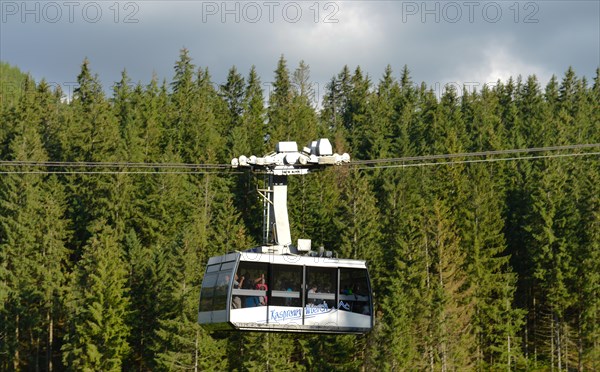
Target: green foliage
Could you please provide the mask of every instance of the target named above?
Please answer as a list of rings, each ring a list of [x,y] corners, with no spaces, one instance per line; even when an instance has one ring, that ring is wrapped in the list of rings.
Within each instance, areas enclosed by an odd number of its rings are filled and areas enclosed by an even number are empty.
[[[213,255],[249,248],[262,240],[262,202],[255,190],[262,185],[260,177],[216,174],[173,174],[162,168],[151,174],[42,174],[47,168],[0,164],[0,310],[0,370],[234,370],[241,371],[310,370],[595,370],[600,359],[600,200],[598,156],[368,170],[345,166],[290,180],[289,208],[293,238],[312,238],[313,246],[335,251],[337,256],[367,260],[374,295],[375,327],[367,336],[296,335],[256,333],[209,334],[196,323],[199,290],[206,261]],[[171,81],[132,84],[125,70],[108,98],[87,58],[82,63],[71,102],[43,80],[38,83],[7,63],[0,63],[0,160],[95,162],[229,163],[231,156],[267,154],[279,140],[293,140],[300,146],[320,137],[330,137],[337,153],[349,152],[355,160],[600,142],[600,67],[590,82],[572,69],[542,85],[535,76],[512,79],[462,95],[449,86],[439,98],[426,84],[414,85],[407,65],[397,75],[390,65],[374,80],[360,68],[343,67],[327,84],[322,102],[317,102],[308,64],[302,61],[292,70],[281,55],[268,92],[253,66],[246,76],[232,66],[224,84],[215,85],[207,68],[195,66],[188,50],[181,50]]]
[[[0,113],[5,110],[13,106],[20,99],[24,92],[26,79],[28,79],[27,74],[23,73],[18,67],[12,66],[6,62],[0,61]]]
[[[64,363],[68,369],[92,371],[96,370],[115,371],[121,369],[124,359],[131,349],[127,340],[130,333],[130,327],[126,322],[129,310],[130,302],[126,286],[126,277],[127,273],[122,250],[117,241],[115,231],[103,222],[98,222],[92,226],[96,230],[85,248],[81,259],[76,268],[71,285],[68,308],[71,315],[62,350]]]

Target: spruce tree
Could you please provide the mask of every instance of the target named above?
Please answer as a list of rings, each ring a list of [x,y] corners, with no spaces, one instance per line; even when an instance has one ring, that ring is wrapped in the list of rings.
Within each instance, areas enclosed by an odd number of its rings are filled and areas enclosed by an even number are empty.
[[[267,112],[268,119],[267,132],[269,139],[266,144],[269,148],[273,148],[279,141],[290,141],[294,140],[291,130],[293,124],[289,114],[291,110],[293,96],[293,92],[289,70],[287,66],[287,62],[282,55],[278,62],[275,72],[275,79],[272,86],[268,100],[269,104]]]
[[[248,132],[243,124],[243,119],[245,107],[245,85],[244,78],[238,72],[234,65],[229,71],[227,78],[227,83],[220,85],[219,94],[227,104],[228,110],[228,114],[226,127],[228,128],[228,148],[232,149],[232,153],[228,154],[230,157],[237,156],[233,154],[250,154]]]
[[[247,82],[244,93],[244,110],[243,123],[246,130],[246,135],[249,147],[248,154],[255,154],[258,156],[263,154],[270,150],[264,147],[266,111],[264,105],[263,92],[260,79],[256,72],[256,68],[253,65],[246,81]]]
[[[380,217],[373,192],[365,175],[355,171],[350,171],[342,181],[342,190],[336,222],[341,229],[339,257],[366,260],[373,274],[374,281],[373,286],[376,291],[380,288],[381,280],[386,276],[381,272],[383,264],[382,258],[382,248],[379,243],[381,235]]]
[[[126,322],[130,306],[129,296],[127,292],[126,277],[127,273],[123,253],[114,229],[101,220],[92,225],[93,232],[74,273],[69,296],[69,309],[68,330],[62,347],[64,364],[70,370],[99,370],[112,371],[121,370],[124,361],[130,351],[128,340],[130,329]]]
[[[388,65],[377,87],[377,91],[373,98],[371,105],[372,109],[368,111],[368,118],[363,128],[363,138],[359,153],[364,153],[367,159],[372,159],[387,158],[391,157],[391,146],[395,123],[397,123],[399,119],[395,106],[400,94],[400,88],[393,76],[391,66]]]
[[[457,369],[468,369],[473,367],[473,357],[474,341],[468,325],[472,324],[473,307],[469,297],[470,292],[464,267],[465,253],[460,250],[460,240],[449,208],[435,196],[432,201],[430,213],[426,223],[426,229],[431,246],[427,258],[428,262],[427,287],[431,302],[429,312],[430,316],[427,327],[426,344],[426,353],[430,369],[438,368],[442,370]]]
[[[356,159],[368,159],[368,155],[364,150],[364,133],[369,124],[367,115],[369,107],[369,103],[371,92],[371,82],[369,76],[364,76],[361,68],[357,67],[350,80],[351,87],[348,100],[348,105],[344,121],[348,137],[349,147],[348,151]]]
[[[289,131],[290,135],[290,139],[296,141],[299,146],[305,146],[312,141],[317,139],[318,135],[318,126],[317,115],[315,111],[316,98],[313,84],[310,80],[310,67],[302,60],[297,69],[294,71],[292,79],[293,95],[291,106],[291,110],[288,114],[290,121],[290,126]]]

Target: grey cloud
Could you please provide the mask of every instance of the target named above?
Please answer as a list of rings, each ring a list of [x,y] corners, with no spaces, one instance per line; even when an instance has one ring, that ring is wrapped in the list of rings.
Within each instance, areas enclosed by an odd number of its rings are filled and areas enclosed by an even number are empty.
[[[32,73],[37,80],[45,76],[49,81],[71,82],[76,79],[82,59],[87,56],[107,89],[126,68],[133,81],[148,82],[155,71],[161,79],[171,79],[180,48],[187,47],[197,66],[208,66],[216,82],[223,82],[230,66],[235,65],[245,75],[251,66],[255,64],[263,82],[271,82],[279,55],[284,54],[293,70],[302,59],[311,66],[312,77],[321,87],[346,64],[352,69],[359,64],[376,83],[388,63],[398,73],[405,63],[410,68],[415,82],[425,81],[430,84],[457,80],[464,82],[483,80],[493,73],[494,68],[516,75],[536,73],[542,82],[552,73],[561,76],[570,64],[578,73],[593,78],[595,69],[600,65],[600,3],[595,1],[473,2],[402,2],[384,1],[312,2],[279,2],[277,7],[260,2],[227,2],[229,9],[220,9],[222,2],[180,1],[135,2],[137,8],[125,8],[127,2],[121,2],[117,21],[113,2],[96,2],[102,7],[102,18],[93,24],[80,16],[71,22],[66,17],[55,23],[35,22],[31,14],[22,22],[21,16],[4,13],[0,25],[0,58]],[[124,22],[129,14],[137,24]],[[295,12],[299,7],[303,13],[298,18]],[[500,9],[503,15],[496,17],[495,9]]]

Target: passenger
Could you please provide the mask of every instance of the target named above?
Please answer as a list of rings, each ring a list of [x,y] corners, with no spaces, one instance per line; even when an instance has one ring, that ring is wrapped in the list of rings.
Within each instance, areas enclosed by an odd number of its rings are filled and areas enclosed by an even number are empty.
[[[257,296],[245,296],[244,305],[244,307],[248,308],[249,307],[255,307],[259,305],[260,303]],[[244,281],[244,284],[242,288],[246,290],[253,290],[252,285],[253,281],[250,277]]]
[[[247,296],[245,300],[245,307],[247,308],[252,307],[256,307],[260,305],[259,298],[260,297],[254,296]]]
[[[285,299],[285,306],[292,306],[292,299],[293,298],[289,297],[289,293],[288,295]],[[292,288],[290,287],[289,286],[286,290],[286,292],[292,292]]]
[[[258,290],[264,291],[268,291],[268,287],[263,273],[261,276],[255,280],[256,286],[255,284],[255,289]],[[259,304],[265,306],[263,305],[267,305],[267,297],[266,295],[264,296],[260,296],[258,299]]]
[[[237,272],[234,277],[233,288],[234,289],[240,289],[242,286],[244,282],[245,278],[246,277],[242,276],[239,279]],[[232,301],[232,308],[237,309],[241,308],[242,306],[241,298],[238,296],[233,296]]]
[[[318,288],[317,285],[313,283],[313,284],[309,286],[308,294],[313,294],[317,293]],[[317,303],[317,299],[315,298],[311,298],[313,299],[309,299],[307,302],[311,304],[315,304]]]
[[[252,289],[252,280],[248,273],[246,273],[241,276],[244,277],[244,280],[241,284],[240,282],[240,287],[243,289]]]
[[[245,277],[243,274],[240,279],[240,276],[239,278],[237,272],[234,277],[234,281],[233,286],[235,289],[239,289],[242,288],[245,278]]]

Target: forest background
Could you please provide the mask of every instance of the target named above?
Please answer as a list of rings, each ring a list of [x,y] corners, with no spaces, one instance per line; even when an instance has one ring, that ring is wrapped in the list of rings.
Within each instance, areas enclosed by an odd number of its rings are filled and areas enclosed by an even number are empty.
[[[85,59],[72,98],[44,81],[37,82],[8,63],[0,63],[0,370],[236,370],[240,371],[313,370],[599,370],[600,366],[600,163],[598,154],[477,163],[456,163],[444,165],[386,168],[345,166],[290,180],[292,237],[309,239],[342,257],[367,260],[372,280],[376,327],[366,336],[341,336],[253,333],[208,334],[196,322],[201,281],[208,257],[262,243],[262,203],[255,191],[262,179],[218,169],[173,173],[174,169],[136,168],[94,167],[89,174],[73,168],[17,165],[13,161],[227,164],[234,156],[271,153],[277,141],[294,140],[302,146],[322,136],[331,139],[337,152],[349,152],[354,160],[600,143],[600,67],[591,83],[570,69],[542,85],[535,76],[517,77],[471,92],[448,87],[439,98],[427,85],[414,83],[406,66],[396,75],[389,65],[376,81],[359,68],[344,67],[330,81],[321,102],[316,104],[309,66],[302,62],[293,70],[281,56],[269,93],[253,67],[245,77],[232,66],[225,84],[214,84],[207,68],[196,68],[185,48],[178,57],[171,82],[132,83],[125,72],[108,97]]]

